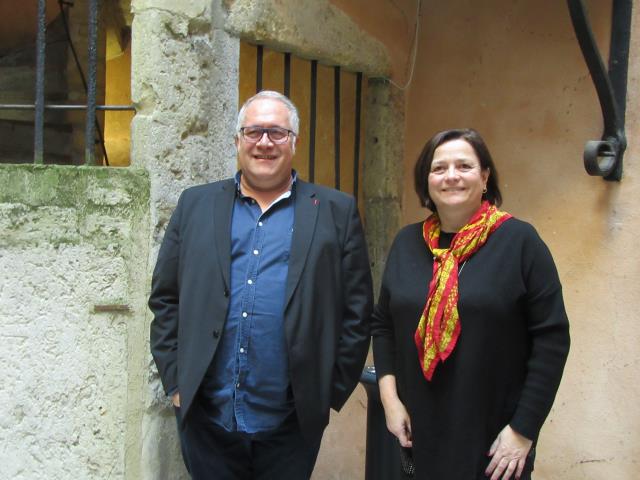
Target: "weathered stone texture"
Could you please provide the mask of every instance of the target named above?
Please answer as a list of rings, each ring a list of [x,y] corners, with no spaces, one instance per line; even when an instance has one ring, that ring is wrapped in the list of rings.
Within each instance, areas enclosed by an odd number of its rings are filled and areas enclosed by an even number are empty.
[[[145,343],[141,328],[144,311],[146,255],[148,240],[148,180],[142,171],[73,167],[41,167],[27,166],[0,166],[0,329],[3,343],[0,359],[4,366],[0,374],[2,410],[0,417],[0,437],[5,439],[0,450],[0,478],[24,479],[123,478],[130,464],[139,464],[139,452],[128,450],[127,445],[139,444],[141,416],[139,400],[143,386],[134,370],[140,370]],[[130,311],[95,312],[96,305],[129,305]]]
[[[239,41],[223,30],[225,12],[218,1],[201,1],[134,0],[133,4],[132,99],[138,109],[132,124],[132,164],[146,167],[150,176],[150,218],[152,230],[149,247],[149,272],[153,266],[164,231],[181,192],[187,187],[228,177],[234,173],[236,166],[236,154],[233,140],[238,100]],[[147,353],[144,378],[147,385],[143,399],[145,414],[142,423],[141,478],[187,478],[181,459],[174,417],[150,357]]]
[[[0,436],[8,440],[0,458],[0,477],[13,479],[122,478],[124,470],[124,452],[126,429],[126,397],[124,393],[127,381],[126,320],[122,315],[91,314],[91,303],[116,296],[119,302],[127,296],[125,266],[122,258],[113,258],[108,252],[96,253],[92,246],[63,244],[57,247],[45,246],[25,250],[18,247],[3,249],[0,259],[0,273],[4,286],[0,295],[0,312],[3,348],[0,357],[4,366],[1,372],[3,413],[0,417]],[[28,220],[30,224],[39,223],[37,216]]]
[[[325,0],[306,1],[292,0],[269,0],[257,2],[250,0],[236,0],[230,3],[226,27],[228,31],[252,43],[268,44],[271,49],[293,52],[298,56],[320,60],[332,65],[339,65],[349,70],[360,71],[370,76],[390,76],[391,65],[386,47],[382,43],[368,35],[341,10]]]
[[[227,177],[233,173],[235,166],[235,150],[233,144],[234,117],[237,110],[237,85],[238,67],[238,41],[219,31],[212,31],[210,2],[161,2],[139,1],[134,3],[132,71],[132,98],[137,107],[137,114],[132,123],[132,163],[145,166],[150,172],[152,188],[152,221],[155,226],[155,237],[159,238],[181,191],[188,186]]]
[[[365,135],[367,149],[364,161],[364,181],[366,232],[371,260],[375,292],[379,291],[379,286],[387,255],[392,242],[400,226],[401,217],[402,185],[403,171],[401,167],[404,153],[404,94],[384,80],[370,80],[366,102],[367,120]]]
[[[162,11],[192,19],[196,19],[200,18],[204,19],[210,17],[211,0],[132,0],[131,4],[134,16],[146,10]]]

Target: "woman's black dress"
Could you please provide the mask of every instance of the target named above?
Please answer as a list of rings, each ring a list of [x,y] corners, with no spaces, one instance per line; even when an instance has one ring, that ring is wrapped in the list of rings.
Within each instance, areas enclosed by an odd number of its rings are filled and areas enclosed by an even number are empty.
[[[512,217],[501,225],[463,266],[459,266],[459,312],[461,331],[456,347],[448,359],[436,367],[432,381],[426,381],[420,369],[414,334],[425,303],[432,274],[433,259],[422,236],[422,223],[407,226],[399,232],[389,253],[372,325],[374,356],[378,379],[387,374],[395,374],[399,394],[411,418],[416,478],[427,480],[463,480],[486,479],[484,471],[490,461],[487,452],[498,434],[507,424],[527,438],[536,439],[555,397],[569,348],[569,328],[557,271],[549,251],[532,226]],[[449,247],[453,234],[442,234],[439,247]]]

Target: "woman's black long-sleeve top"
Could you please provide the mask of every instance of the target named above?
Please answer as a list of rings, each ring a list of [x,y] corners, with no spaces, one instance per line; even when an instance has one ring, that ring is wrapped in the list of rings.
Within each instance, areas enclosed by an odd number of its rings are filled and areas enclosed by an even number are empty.
[[[432,381],[426,381],[420,369],[414,334],[427,297],[429,283],[432,277],[433,258],[422,236],[422,223],[409,225],[399,232],[389,253],[372,327],[375,364],[378,378],[388,374],[396,375],[398,393],[411,418],[417,479],[434,480],[465,480],[485,478],[484,471],[490,461],[487,452],[500,431],[508,424],[525,437],[535,440],[549,412],[559,385],[570,344],[568,323],[563,301],[560,281],[551,254],[532,226],[512,217],[490,235],[486,243],[459,270],[459,312],[461,331],[456,347],[448,359],[436,367]],[[442,234],[439,247],[447,247],[453,235]]]

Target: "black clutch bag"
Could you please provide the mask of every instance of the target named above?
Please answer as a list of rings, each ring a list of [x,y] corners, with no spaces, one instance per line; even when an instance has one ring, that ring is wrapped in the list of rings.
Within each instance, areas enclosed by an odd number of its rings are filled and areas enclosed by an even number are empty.
[[[405,447],[400,447],[400,458],[402,471],[404,475],[408,478],[414,478],[415,474],[415,467],[413,459],[413,453],[411,448]]]

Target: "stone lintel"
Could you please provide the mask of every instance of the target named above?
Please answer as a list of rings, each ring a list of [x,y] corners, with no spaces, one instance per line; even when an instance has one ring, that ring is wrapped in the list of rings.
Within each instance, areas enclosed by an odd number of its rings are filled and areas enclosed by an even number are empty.
[[[186,17],[191,19],[210,16],[211,0],[131,0],[131,10],[134,15],[138,14],[146,10],[159,10]]]
[[[315,59],[330,65],[339,65],[348,70],[362,72],[368,76],[391,76],[391,63],[389,53],[383,44],[366,33],[341,10],[325,0],[308,1],[290,0],[268,0],[257,2],[250,0],[237,0],[230,3],[225,27],[227,31],[250,43],[265,44],[274,49],[293,53],[304,58]]]

